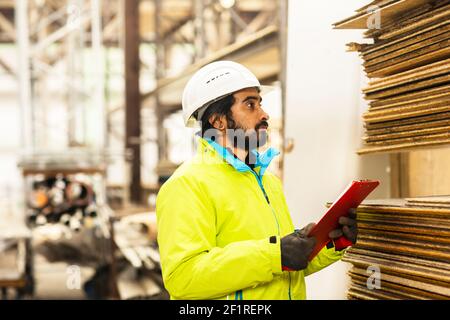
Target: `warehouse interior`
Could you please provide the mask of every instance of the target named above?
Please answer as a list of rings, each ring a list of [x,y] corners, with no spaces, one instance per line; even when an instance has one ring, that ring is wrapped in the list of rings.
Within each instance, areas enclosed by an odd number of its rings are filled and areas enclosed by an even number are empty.
[[[308,299],[450,299],[450,1],[446,0],[121,0],[0,0],[0,267],[0,294],[3,299],[136,299],[165,300],[170,298],[163,282],[157,241],[156,200],[159,190],[177,168],[197,151],[196,129],[183,127],[181,103],[184,85],[198,69],[211,62],[227,59],[243,64],[253,72],[262,84],[275,88],[264,97],[264,106],[270,117],[270,144],[281,152],[268,169],[282,180],[287,203],[296,228],[320,220],[327,208],[352,180],[370,179],[380,181],[379,187],[357,208],[358,240],[339,262],[306,278]],[[382,287],[373,289],[367,285],[374,265],[381,271]]]

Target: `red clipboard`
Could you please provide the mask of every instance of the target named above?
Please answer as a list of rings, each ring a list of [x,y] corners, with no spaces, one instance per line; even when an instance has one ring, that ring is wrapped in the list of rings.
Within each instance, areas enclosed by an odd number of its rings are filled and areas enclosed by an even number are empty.
[[[327,243],[332,240],[328,237],[329,232],[340,227],[340,225],[338,221],[341,216],[348,216],[348,212],[350,208],[357,208],[364,199],[378,186],[380,182],[375,180],[361,180],[357,181],[352,181],[338,198],[329,208],[326,213],[322,218],[310,232],[307,237],[315,237],[317,241],[316,245],[309,257],[310,262]],[[338,249],[351,245],[351,242],[343,236],[334,241],[335,248]]]

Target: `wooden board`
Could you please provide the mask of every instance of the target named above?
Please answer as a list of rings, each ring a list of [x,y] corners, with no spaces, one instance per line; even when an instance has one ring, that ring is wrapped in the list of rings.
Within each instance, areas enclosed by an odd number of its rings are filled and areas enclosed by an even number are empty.
[[[396,290],[402,292],[406,295],[420,296],[424,299],[448,299],[448,297],[444,295],[423,290],[400,284],[393,282],[388,281],[382,277],[381,282],[381,288],[384,290]],[[359,284],[367,286],[367,282],[368,276],[361,274],[360,270],[353,271],[353,267],[348,273],[352,280]],[[392,278],[388,279],[392,281]]]
[[[383,55],[373,58],[369,59],[365,57],[363,65],[367,71],[380,69],[386,66],[392,65],[402,61],[428,53],[439,49],[448,46],[450,35],[449,31],[446,32],[433,37],[424,39],[412,45],[397,48],[397,49],[392,52],[381,54]]]
[[[385,281],[398,284],[404,287],[409,287],[417,290],[417,289],[440,295],[446,297],[450,297],[450,288],[446,287],[446,286],[439,283],[431,283],[423,282],[423,280],[419,278],[411,277],[400,277],[395,275],[389,274],[382,274],[382,281],[381,286]],[[364,269],[353,267],[350,273],[362,276],[366,276],[367,274],[366,270]]]
[[[435,242],[447,245],[449,244],[449,236],[447,230],[436,230],[432,228],[426,227],[391,224],[383,222],[378,222],[362,221],[359,223],[361,231],[361,235],[377,236],[379,235],[396,239],[410,239],[416,241],[430,241],[433,237]]]
[[[357,208],[357,217],[359,232],[356,244],[345,253],[342,261],[350,263],[354,266],[349,273],[352,283],[349,289],[349,296],[356,292],[360,298],[389,299],[399,298],[450,299],[450,208],[426,208],[413,205],[417,203],[430,203],[440,205],[446,205],[450,203],[450,196],[440,197],[425,197],[401,199],[367,200]],[[366,271],[371,265],[380,268],[382,285],[380,290],[373,291],[365,285],[370,273]]]
[[[395,24],[391,27],[383,28],[377,38],[381,40],[388,40],[396,37],[411,31],[423,28],[429,25],[446,20],[450,15],[450,6],[446,0],[441,2],[437,2],[437,6],[441,5],[443,6],[438,7],[423,14],[408,18]]]
[[[409,288],[407,292],[403,286],[392,287],[394,286],[385,285],[387,284],[384,281],[381,289],[371,289],[371,292],[379,293],[383,293],[385,292],[397,295],[403,300],[404,299],[426,300],[433,299],[439,299],[435,297],[438,295],[433,295],[433,298],[429,297],[431,295],[424,294],[425,292],[420,290],[416,290]],[[367,284],[368,279],[357,275],[353,275],[355,276],[351,276],[352,280],[352,284],[349,289],[350,291],[354,290],[354,284],[365,289],[368,289]],[[440,300],[446,298],[443,296],[441,296]],[[386,299],[391,299],[389,298],[383,298]]]
[[[378,29],[371,28],[363,33],[366,38],[373,38],[381,43],[395,40],[401,37],[406,37],[417,30],[424,29],[431,25],[436,24],[447,19],[442,19],[442,16],[434,17],[447,9],[446,5],[450,2],[449,0],[442,0],[434,2],[430,1],[428,4],[412,9],[398,15],[394,21],[390,21],[383,23],[382,28]],[[392,35],[392,31],[397,34]],[[412,28],[408,27],[414,24]]]
[[[374,243],[381,243],[390,244],[394,245],[407,247],[411,249],[419,250],[420,249],[432,251],[432,250],[439,251],[443,252],[443,253],[447,252],[449,259],[445,262],[450,262],[450,252],[449,245],[445,243],[432,242],[428,241],[423,241],[419,239],[408,238],[406,234],[402,237],[388,237],[381,233],[366,233],[362,232],[361,235],[358,235],[358,240]]]
[[[359,225],[362,229],[366,229],[377,230],[381,232],[388,231],[400,233],[411,234],[416,234],[420,235],[423,234],[427,234],[432,236],[445,237],[450,237],[449,231],[445,230],[436,230],[432,228],[425,226],[408,225],[390,224],[385,222],[375,221],[359,221]]]
[[[407,204],[409,205],[413,205],[417,207],[418,206],[430,208],[441,208],[443,207],[450,208],[450,205],[435,204],[429,203],[417,203],[415,204]]]
[[[391,198],[387,199],[372,199],[374,200],[367,199],[362,202],[360,206],[358,206],[357,212],[381,212],[386,213],[405,214],[423,214],[430,213],[434,215],[440,215],[447,216],[450,214],[450,210],[446,209],[438,210],[431,210],[420,208],[411,208],[405,207],[408,202],[405,198]],[[418,197],[419,199],[422,197]]]
[[[430,110],[433,108],[449,106],[450,104],[450,94],[449,96],[432,99],[419,102],[402,105],[389,108],[385,108],[377,110],[370,110],[363,114],[363,120],[370,122],[381,122],[384,120],[378,121],[370,121],[370,119],[381,118],[390,116],[395,115],[397,118],[392,119],[390,118],[383,121],[395,120],[405,118],[409,118],[411,113],[413,113],[416,111],[425,111]],[[424,114],[430,114],[428,111]],[[437,113],[436,111],[431,113]]]
[[[430,121],[436,121],[450,118],[450,112],[443,112],[439,113],[428,115],[417,117],[403,119],[397,120],[380,122],[372,123],[364,123],[364,127],[368,130],[386,128],[393,128],[399,126],[399,127],[409,125],[415,124],[426,123]]]
[[[377,77],[388,76],[413,69],[415,68],[446,59],[450,56],[450,50],[447,43],[444,47],[437,50],[433,50],[425,54],[421,54],[415,57],[410,58],[404,57],[401,62],[396,63],[390,62],[381,68],[365,68],[366,72],[369,77]]]
[[[386,140],[376,141],[366,144],[368,146],[376,146],[374,147],[382,146],[399,145],[409,143],[414,143],[412,144],[423,142],[429,142],[445,140],[450,140],[450,132],[446,132],[448,133],[429,134],[431,135],[424,136],[420,136],[412,137],[397,139],[392,139]]]
[[[383,280],[381,286],[383,291],[394,292],[399,292],[409,299],[422,299],[427,300],[432,299],[437,300],[448,299],[448,297],[442,295],[436,294],[429,292],[400,285]],[[367,287],[367,278],[360,275],[349,272],[349,276],[352,278],[352,282],[358,284],[362,285]]]
[[[377,129],[366,129],[366,133],[368,137],[374,137],[379,135],[383,135],[399,133],[407,133],[413,130],[421,130],[429,128],[437,128],[441,127],[450,126],[450,118],[446,118],[448,119],[433,121],[416,123],[409,125],[395,126],[391,126],[383,128]]]
[[[444,59],[446,60],[439,61],[426,66],[419,67],[414,69],[399,73],[392,76],[385,77],[378,79],[371,80],[368,87],[362,90],[365,93],[367,93],[401,85],[432,77],[444,74],[449,72],[450,66],[450,59]]]
[[[440,42],[400,56],[385,61],[372,66],[365,67],[365,71],[369,77],[374,77],[387,76],[408,70],[442,60],[450,57],[450,40],[445,40]]]
[[[378,7],[383,7],[389,4],[397,2],[399,0],[375,0],[364,6],[356,10],[355,11],[359,13],[366,13],[367,9],[372,6],[375,5],[380,6]]]
[[[414,257],[424,257],[437,260],[444,262],[450,262],[450,255],[449,251],[442,250],[436,249],[432,249],[425,247],[415,246],[411,246],[411,244],[406,244],[398,243],[393,241],[387,242],[375,241],[371,238],[370,240],[362,238],[358,240],[358,247],[371,249],[383,252],[389,253],[406,255]]]
[[[450,26],[449,21],[443,21],[443,22],[429,26],[428,28],[421,29],[414,32],[408,35],[407,36],[403,35],[396,40],[385,41],[384,43],[378,42],[361,47],[361,57],[366,61],[377,58],[384,55],[406,47],[412,46],[425,40],[439,35],[447,32],[450,30]]]
[[[444,232],[444,230],[450,231],[450,222],[448,216],[442,217],[429,216],[411,215],[404,215],[392,213],[380,213],[382,212],[370,213],[358,212],[358,222],[374,222],[390,224],[395,225],[400,224],[403,226],[420,226],[424,227],[433,228],[436,230]]]
[[[368,100],[372,100],[390,97],[396,96],[402,94],[432,87],[439,85],[450,83],[450,75],[449,73],[439,76],[432,77],[419,81],[413,82],[409,84],[390,88],[386,89],[377,90],[376,92],[366,93],[365,98]]]
[[[374,111],[387,109],[395,107],[403,106],[413,104],[424,103],[428,101],[435,101],[439,99],[446,99],[444,98],[450,99],[450,89],[442,89],[446,86],[439,86],[439,87],[431,89],[438,90],[438,92],[434,94],[430,93],[427,95],[418,95],[414,98],[410,97],[405,97],[406,95],[401,96],[396,98],[395,101],[391,101],[395,99],[387,99],[374,101],[370,103],[369,112]],[[418,91],[422,94],[423,91]],[[429,91],[428,89],[424,91]]]
[[[450,149],[448,145],[444,148],[429,150],[422,150],[411,152],[409,155],[410,162],[409,167],[410,182],[409,187],[410,193],[405,195],[406,196],[444,195],[449,194],[450,188],[450,170],[448,170],[450,161]]]
[[[382,273],[403,274],[437,281],[450,283],[450,271],[432,267],[427,267],[409,263],[398,262],[391,259],[374,258],[352,254],[346,254],[342,259],[342,261],[350,263],[357,267],[366,269],[370,266],[377,265]]]
[[[423,107],[422,108],[410,107],[405,108],[402,110],[397,112],[385,113],[386,114],[371,116],[373,117],[366,116],[364,120],[365,120],[367,124],[373,123],[377,123],[390,121],[408,119],[415,118],[429,115],[436,114],[444,113],[449,111],[449,103],[441,103],[436,105]]]
[[[378,14],[379,12],[382,21],[387,21],[392,20],[403,12],[405,12],[419,6],[427,3],[427,0],[399,0],[395,1],[389,2],[373,13],[371,12],[362,11],[348,18],[333,24],[336,29],[367,29],[367,21],[372,14]]]
[[[433,197],[425,197],[413,198],[409,198],[405,199],[407,200],[406,206],[422,207],[431,208],[446,208],[450,209],[450,196],[437,196]]]
[[[410,0],[408,10],[395,12],[395,18],[384,20],[380,30],[367,30],[365,36],[373,39],[373,44],[353,44],[354,49],[360,53],[369,81],[368,86],[363,89],[364,97],[369,103],[369,109],[363,116],[365,131],[363,139],[365,145],[357,154],[436,148],[450,144],[450,0],[428,2],[415,6]],[[450,299],[450,195],[445,197],[411,198],[407,200],[366,201],[356,209],[359,232],[356,244],[345,253],[343,260],[354,265],[349,274],[352,280],[348,293],[349,299]],[[366,284],[369,274],[367,268],[375,265],[381,269],[382,287],[378,290],[370,290]],[[352,17],[338,23],[337,27],[354,26],[363,22],[365,6]],[[401,2],[382,2],[388,8]]]
[[[366,235],[380,235],[384,237],[398,239],[410,239],[416,241],[424,241],[440,243],[450,245],[450,237],[442,235],[435,235],[411,233],[407,233],[394,231],[381,230],[366,228],[359,226],[359,233]]]
[[[387,259],[391,260],[405,263],[416,264],[420,266],[432,267],[450,271],[450,264],[433,260],[428,260],[424,258],[420,257],[411,257],[399,255],[394,255],[386,253],[354,247],[350,247],[346,252],[345,255],[353,254],[366,256],[374,258],[378,258]]]
[[[445,195],[441,196],[424,197],[406,198],[407,203],[405,204],[408,205],[412,203],[426,203],[439,204],[450,205],[450,195],[447,196]]]
[[[450,119],[446,126],[434,126],[430,128],[417,129],[395,133],[392,133],[376,135],[371,134],[363,137],[363,139],[366,143],[370,143],[379,141],[383,141],[391,139],[397,139],[406,137],[410,138],[411,137],[426,136],[432,134],[442,133],[446,132],[450,132]]]
[[[440,86],[446,86],[450,83],[449,79],[448,72],[442,75],[429,77],[425,79],[401,85],[390,87],[381,88],[377,90],[373,90],[372,92],[366,93],[365,98],[369,100],[392,98],[403,98],[403,94],[410,94],[418,91],[419,90],[431,89]]]
[[[367,299],[371,299],[371,298],[375,299],[390,300],[400,300],[405,299],[408,297],[407,296],[394,293],[381,289],[370,289],[366,287],[368,286],[362,286],[355,283],[351,283],[348,294],[351,295],[355,295],[355,297]]]
[[[377,217],[379,216],[386,219],[401,219],[412,218],[418,221],[421,220],[431,221],[434,219],[447,221],[447,223],[450,223],[449,216],[450,218],[450,209],[446,207],[430,208],[425,208],[420,206],[414,205],[409,206],[406,201],[403,207],[390,207],[369,205],[367,206],[363,204],[359,206],[357,210],[358,218],[373,217]]]

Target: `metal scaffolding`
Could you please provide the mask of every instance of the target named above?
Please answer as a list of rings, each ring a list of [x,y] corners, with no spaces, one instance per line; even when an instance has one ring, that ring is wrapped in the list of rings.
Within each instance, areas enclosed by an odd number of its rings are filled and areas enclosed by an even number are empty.
[[[31,187],[36,179],[61,175],[66,176],[73,176],[81,174],[88,176],[94,189],[98,208],[98,222],[104,236],[108,238],[109,232],[107,225],[111,212],[106,203],[106,171],[108,158],[106,150],[106,113],[104,100],[105,84],[104,54],[102,30],[102,0],[70,0],[58,2],[58,8],[50,8],[42,5],[42,1],[17,0],[15,4],[16,41],[18,53],[18,76],[21,113],[22,151],[20,164],[25,181],[25,204],[29,203]]]
[[[61,2],[57,12],[39,5],[41,1],[18,0],[15,4],[19,70],[18,74],[22,125],[22,142],[25,155],[29,156],[37,152],[47,152],[62,151],[72,147],[96,150],[104,150],[106,130],[104,95],[104,61],[101,20],[101,0],[68,0]],[[55,107],[62,114],[57,124],[51,119],[55,117]],[[55,136],[60,139],[54,141]]]

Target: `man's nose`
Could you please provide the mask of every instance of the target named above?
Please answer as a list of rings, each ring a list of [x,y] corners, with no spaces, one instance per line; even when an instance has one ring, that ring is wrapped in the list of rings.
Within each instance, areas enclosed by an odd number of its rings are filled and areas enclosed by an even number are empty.
[[[261,108],[262,113],[261,117],[261,121],[267,121],[271,118],[270,117],[268,113],[264,111],[265,110]]]

